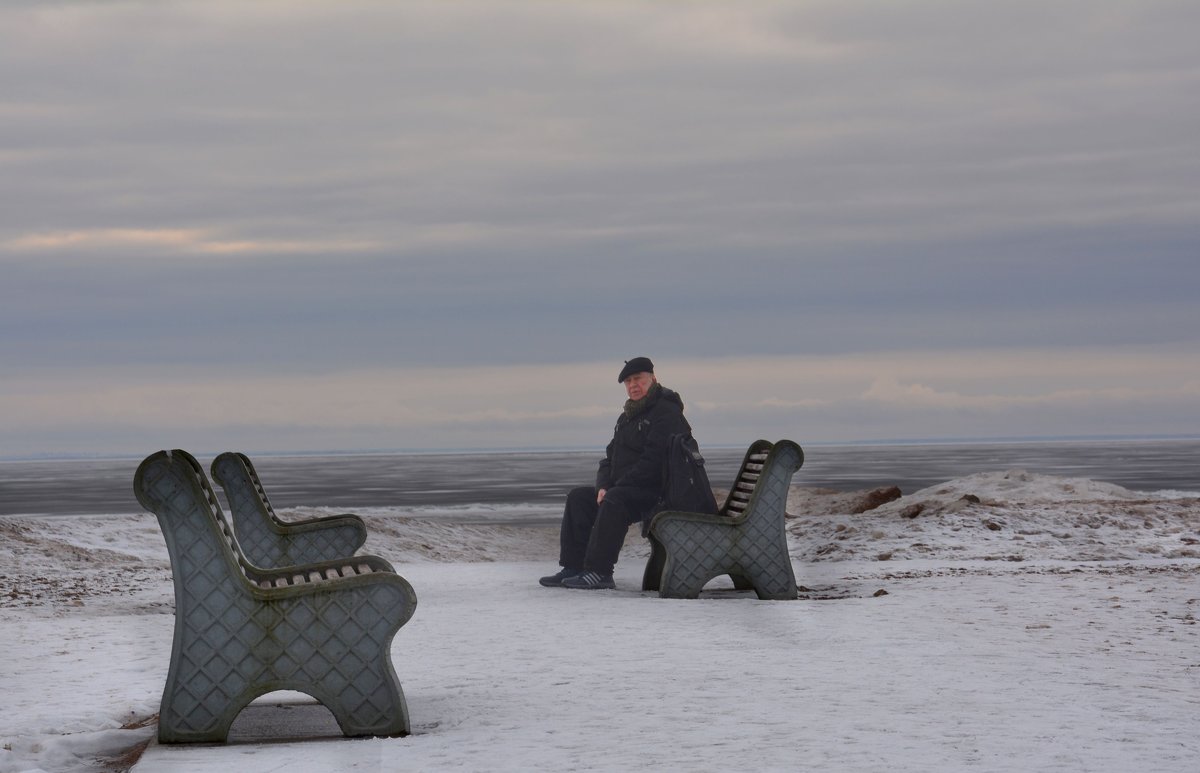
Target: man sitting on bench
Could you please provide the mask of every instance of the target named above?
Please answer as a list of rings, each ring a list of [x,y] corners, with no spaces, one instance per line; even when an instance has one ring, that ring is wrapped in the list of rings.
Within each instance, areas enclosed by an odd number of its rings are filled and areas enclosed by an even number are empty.
[[[678,394],[657,382],[651,360],[645,357],[636,357],[626,362],[617,380],[625,386],[628,397],[597,473],[595,486],[577,487],[568,494],[560,532],[560,572],[540,579],[542,586],[576,589],[611,589],[615,587],[612,575],[629,526],[646,518],[660,496],[662,485],[662,471],[669,439],[674,433],[687,433],[692,430],[683,415],[683,402]]]

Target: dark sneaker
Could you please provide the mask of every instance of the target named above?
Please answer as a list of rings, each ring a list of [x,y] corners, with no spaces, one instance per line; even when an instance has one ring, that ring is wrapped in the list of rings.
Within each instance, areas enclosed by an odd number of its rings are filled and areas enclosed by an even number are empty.
[[[556,574],[540,578],[539,582],[542,586],[551,587],[560,587],[566,579],[573,578],[582,573],[582,570],[566,568],[563,568]]]
[[[565,579],[561,582],[561,586],[565,588],[576,589],[614,589],[615,585],[612,574],[602,575],[592,571],[588,571],[581,574]]]

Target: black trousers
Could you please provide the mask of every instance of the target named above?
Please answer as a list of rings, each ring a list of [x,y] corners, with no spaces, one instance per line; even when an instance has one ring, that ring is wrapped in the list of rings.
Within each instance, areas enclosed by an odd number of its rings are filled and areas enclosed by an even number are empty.
[[[577,570],[588,570],[607,575],[612,573],[630,525],[642,520],[658,499],[658,490],[623,487],[609,488],[602,503],[596,504],[597,490],[593,487],[579,487],[570,491],[567,498],[560,533],[560,566]]]

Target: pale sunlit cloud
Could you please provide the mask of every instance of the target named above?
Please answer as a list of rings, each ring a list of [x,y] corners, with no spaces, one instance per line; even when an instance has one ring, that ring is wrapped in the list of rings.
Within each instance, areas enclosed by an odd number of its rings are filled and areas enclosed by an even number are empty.
[[[28,428],[122,422],[150,427],[250,423],[263,426],[302,425],[320,427],[378,425],[396,427],[494,422],[511,424],[605,417],[604,425],[620,402],[587,402],[601,397],[603,392],[621,393],[615,381],[608,390],[597,389],[587,366],[535,366],[514,368],[424,368],[357,370],[307,377],[256,375],[224,376],[185,367],[169,372],[132,368],[120,372],[104,369],[91,370],[83,382],[56,378],[10,379],[4,388],[0,416],[7,426]]]
[[[1200,382],[1192,382],[1170,387],[1145,387],[1077,388],[1034,394],[1009,395],[1001,394],[965,394],[951,390],[939,390],[920,383],[903,383],[893,377],[875,380],[861,396],[864,400],[916,408],[972,409],[986,411],[1000,411],[1012,409],[1108,403],[1115,404],[1139,401],[1155,402],[1177,399],[1191,399],[1200,401]]]
[[[235,240],[223,239],[203,229],[139,228],[107,228],[24,234],[0,243],[0,251],[14,253],[60,253],[85,254],[90,250],[106,250],[123,249],[135,252],[152,252],[155,257],[166,254],[235,255],[281,253],[310,254],[321,254],[333,251],[352,252],[378,248],[376,243],[367,241],[281,240],[273,239],[251,240],[243,239]]]
[[[785,2],[767,2],[747,4],[723,3],[697,3],[682,15],[675,4],[635,3],[614,4],[606,9],[608,18],[620,19],[636,30],[647,49],[672,50],[721,57],[792,61],[803,61],[812,64],[848,56],[854,47],[847,43],[806,33],[806,28],[798,23],[787,24],[788,17],[797,15],[797,4]],[[605,15],[606,4],[602,4],[593,12]]]
[[[83,435],[117,428],[152,445],[165,445],[164,436],[202,435],[209,444],[226,445],[252,427],[263,447],[282,448],[302,429],[307,443],[343,443],[351,447],[514,447],[539,444],[530,438],[553,437],[558,444],[582,447],[602,445],[626,397],[615,377],[620,361],[552,365],[359,369],[302,377],[262,374],[218,375],[186,368],[168,372],[151,369],[95,370],[78,379],[28,376],[5,383],[0,419],[14,434],[67,431]],[[1059,419],[1072,431],[1097,412],[1120,426],[1121,419],[1158,407],[1164,414],[1200,411],[1200,366],[1182,352],[1131,350],[1117,356],[1102,357],[1017,351],[992,355],[992,364],[975,368],[972,353],[916,352],[875,356],[730,358],[663,360],[655,367],[661,381],[682,394],[691,423],[704,443],[735,444],[757,437],[792,436],[806,441],[887,437],[955,436],[957,432],[999,437],[1031,431]],[[1047,371],[1055,388],[1044,387]]]
[[[1168,385],[1196,384],[1200,379],[1200,364],[1190,347],[1126,347],[1010,348],[891,351],[840,355],[691,359],[665,363],[671,377],[691,384],[702,392],[701,400],[717,405],[748,400],[730,396],[757,395],[749,402],[796,404],[815,399],[821,401],[852,395],[880,399],[908,389],[901,384],[917,384],[910,397],[931,389],[935,393],[971,395],[1005,394],[1015,396],[1034,394],[1048,395],[1081,388],[1127,388],[1150,392]]]
[[[5,242],[4,247],[10,251],[23,250],[51,251],[102,246],[106,247],[119,246],[152,247],[189,250],[204,242],[203,232],[195,229],[129,229],[113,228],[28,234],[16,237]]]

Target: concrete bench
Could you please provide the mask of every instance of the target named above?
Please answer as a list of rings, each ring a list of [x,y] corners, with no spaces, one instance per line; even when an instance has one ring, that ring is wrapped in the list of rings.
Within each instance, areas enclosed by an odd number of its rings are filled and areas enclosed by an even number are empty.
[[[223,488],[229,505],[237,540],[250,563],[263,568],[279,567],[320,562],[354,555],[364,545],[367,535],[364,522],[356,514],[337,515],[287,522],[277,516],[250,459],[242,453],[226,452],[216,457],[211,466],[212,478]]]
[[[138,501],[157,516],[170,556],[175,596],[175,625],[171,659],[160,708],[159,739],[163,743],[224,742],[235,718],[256,696],[288,689],[309,694],[329,709],[346,736],[399,736],[411,732],[407,709],[389,650],[395,634],[413,615],[417,600],[413,589],[383,558],[364,556],[272,569],[259,568],[245,558],[199,463],[183,450],[157,452],[146,458],[135,472],[134,488]]]
[[[803,464],[803,450],[795,443],[785,439],[773,444],[765,440],[759,440],[750,446],[724,504],[717,515],[671,511],[659,512],[651,522],[648,536],[651,543],[651,555],[644,574],[643,589],[657,591],[661,597],[696,598],[709,580],[728,573],[738,590],[754,590],[760,599],[796,599],[797,587],[788,551],[785,524],[786,502],[792,476]]]

